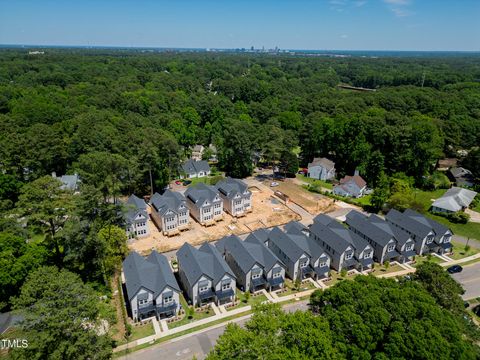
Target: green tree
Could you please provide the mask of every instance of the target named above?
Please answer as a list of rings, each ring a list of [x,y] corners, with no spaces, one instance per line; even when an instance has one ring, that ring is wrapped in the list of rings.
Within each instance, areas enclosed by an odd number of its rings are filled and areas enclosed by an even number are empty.
[[[114,225],[109,225],[102,228],[98,233],[98,237],[103,248],[101,252],[103,256],[103,266],[105,275],[111,275],[118,268],[125,257],[128,253],[127,238],[125,230]]]
[[[14,300],[15,307],[24,319],[20,324],[22,334],[28,341],[29,347],[16,349],[12,353],[13,359],[39,359],[43,358],[54,359],[109,359],[111,355],[111,341],[107,335],[98,335],[99,327],[99,298],[90,287],[83,284],[78,276],[65,270],[60,271],[54,267],[42,267],[30,274],[21,289],[20,296]]]
[[[61,237],[57,234],[63,227],[67,220],[69,211],[72,205],[72,194],[60,188],[62,182],[50,176],[45,176],[23,186],[19,198],[16,209],[19,215],[26,217],[28,224],[37,226],[44,229],[46,233],[46,243],[54,250],[57,261],[57,264],[61,264],[63,255],[61,241]]]
[[[388,199],[389,199],[390,193],[389,181],[385,174],[381,174],[381,175],[373,192],[370,200],[373,210],[378,212],[378,211],[382,210]]]

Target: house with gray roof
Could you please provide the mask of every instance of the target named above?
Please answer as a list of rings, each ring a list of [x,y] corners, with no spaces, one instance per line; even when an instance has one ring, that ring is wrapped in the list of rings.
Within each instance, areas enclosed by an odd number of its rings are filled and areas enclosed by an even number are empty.
[[[471,171],[462,167],[452,167],[451,169],[450,167],[448,174],[450,179],[454,181],[457,186],[462,187],[473,187],[475,184],[475,178]]]
[[[123,263],[123,271],[125,280],[126,298],[128,304],[129,312],[135,321],[152,316],[156,316],[159,318],[174,316],[180,308],[180,295],[181,291],[166,257],[158,253],[154,250],[146,259],[135,252],[131,252],[126,258]]]
[[[227,263],[233,271],[237,280],[237,285],[244,291],[255,292],[265,288],[269,290],[283,286],[285,274],[285,267],[275,255],[262,243],[255,239],[257,241],[242,241],[239,237],[232,235],[219,240],[215,245],[219,251],[224,257]]]
[[[227,177],[216,184],[215,186],[219,193],[219,194],[223,201],[223,209],[231,215],[235,217],[241,217],[252,211],[252,194],[246,183],[238,179]]]
[[[358,198],[363,196],[367,189],[367,185],[364,179],[360,175],[359,176],[357,170],[354,176],[346,176],[340,180],[340,183],[333,188],[333,194],[348,197]]]
[[[374,250],[374,260],[381,264],[388,261],[400,260],[400,254],[397,250],[399,247],[397,239],[394,234],[378,226],[370,221],[370,218],[352,209],[346,216],[346,222],[352,232],[353,232],[371,244]],[[414,242],[411,239],[411,250],[413,250]]]
[[[431,208],[431,211],[436,212],[449,213],[453,213],[467,209],[477,194],[477,192],[468,189],[457,187],[452,187],[442,196],[434,201]]]
[[[411,209],[408,209],[404,211],[403,215],[417,222],[430,227],[434,230],[435,235],[434,239],[434,243],[437,244],[437,249],[434,250],[440,254],[452,252],[452,248],[451,239],[454,233],[448,228],[442,224],[432,219],[428,218],[421,214]]]
[[[312,162],[308,164],[308,171],[307,175],[308,177],[325,181],[327,180],[331,180],[335,178],[335,163],[327,158],[314,158]]]
[[[201,224],[206,226],[215,224],[215,222],[223,220],[223,202],[218,191],[214,186],[210,186],[203,183],[198,183],[188,188],[185,193],[186,203],[191,215]]]
[[[310,236],[309,228],[302,224],[298,221],[292,221],[284,225],[284,229],[286,233],[301,235]]]
[[[191,304],[199,306],[211,302],[216,302],[217,305],[232,302],[235,298],[236,277],[215,246],[206,242],[198,249],[187,243],[183,243],[185,244],[177,251],[178,271],[179,280],[181,285],[188,297]]]
[[[196,161],[189,159],[182,164],[179,168],[180,178],[199,178],[204,177],[210,175],[211,170],[209,165],[207,161],[202,160]]]
[[[63,190],[67,190],[71,191],[76,192],[79,190],[80,182],[80,178],[78,174],[76,173],[72,175],[62,175],[61,177],[57,177],[55,172],[52,172],[52,177],[57,179],[61,181],[62,185],[59,187]]]
[[[355,258],[355,248],[353,244],[330,228],[330,224],[335,220],[323,214],[316,217],[313,224],[310,227],[311,238],[318,242],[330,257],[331,259],[331,267],[339,272],[343,269],[350,270],[360,266],[357,258]]]
[[[318,279],[328,277],[330,265],[330,258],[325,250],[321,246],[311,239],[303,234],[288,233],[281,231],[277,226],[270,231],[269,236],[268,247],[280,260],[286,267],[286,274],[293,280],[303,280],[308,277],[310,277]]]
[[[149,216],[147,210],[147,205],[144,200],[132,194],[128,199],[124,206],[125,210],[124,217],[126,225],[126,231],[128,239],[132,239],[140,237],[144,237],[149,235],[149,227],[148,222]]]
[[[190,224],[189,210],[186,203],[186,199],[183,194],[169,190],[167,190],[161,195],[155,192],[150,201],[152,210],[151,212],[151,216],[158,229],[165,235],[170,236],[178,234],[181,231],[189,228]]]
[[[246,240],[253,239],[262,243],[266,246],[268,247],[269,230],[268,230],[264,228],[260,228],[250,233],[249,234],[246,239]]]
[[[386,222],[396,227],[409,234],[415,243],[415,250],[418,255],[421,255],[438,251],[438,245],[435,241],[436,234],[431,225],[424,223],[402,213],[395,209],[391,209],[385,217]]]

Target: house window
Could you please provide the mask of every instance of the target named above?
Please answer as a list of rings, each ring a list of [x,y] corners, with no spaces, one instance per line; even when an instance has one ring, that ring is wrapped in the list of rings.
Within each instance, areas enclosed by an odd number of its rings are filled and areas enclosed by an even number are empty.
[[[141,305],[146,305],[148,303],[148,299],[144,299],[142,300],[138,300],[138,304]]]
[[[389,244],[387,248],[387,251],[390,252],[394,251],[395,247],[395,244]]]
[[[444,242],[447,243],[451,241],[451,237],[449,236],[445,236],[444,238]]]
[[[303,260],[300,264],[300,268],[304,268],[308,266],[308,260]]]
[[[173,302],[173,296],[167,296],[163,298],[164,303],[167,304]]]
[[[281,277],[281,271],[277,271],[279,272],[273,273],[273,278],[276,278]]]
[[[204,286],[203,286],[199,288],[199,292],[202,293],[207,291],[208,289],[208,285]]]
[[[222,291],[225,291],[231,288],[231,283],[229,282],[230,283],[226,283],[222,284]]]
[[[349,260],[352,259],[353,255],[353,253],[348,253],[346,254],[345,255],[345,260]]]
[[[412,250],[413,248],[413,244],[408,244],[407,246],[406,244],[405,250],[408,251]]]
[[[426,244],[431,244],[433,242],[434,238],[434,237],[430,235],[430,236],[427,237]]]
[[[319,266],[320,267],[326,267],[327,266],[327,262],[325,261],[324,261],[320,263]]]
[[[261,273],[255,273],[257,274],[252,274],[251,278],[254,279],[260,278],[261,277]]]
[[[372,254],[372,252],[364,252],[364,256],[363,257],[364,259],[368,259],[371,258]]]

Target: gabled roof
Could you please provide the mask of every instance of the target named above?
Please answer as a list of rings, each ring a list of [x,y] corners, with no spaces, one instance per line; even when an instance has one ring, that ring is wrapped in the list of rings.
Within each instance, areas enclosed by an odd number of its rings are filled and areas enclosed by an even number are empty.
[[[385,220],[374,214],[372,214],[369,218],[370,223],[375,226],[392,235],[396,238],[399,245],[402,246],[409,240],[413,241],[411,237],[408,233],[397,227],[385,221]]]
[[[453,177],[461,177],[467,175],[472,175],[471,171],[462,167],[453,167],[449,170]]]
[[[341,236],[334,232],[332,228],[319,222],[314,222],[310,228],[311,233],[318,237],[325,243],[331,247],[334,251],[340,254],[346,251],[348,247],[353,247],[353,245],[348,241]],[[334,224],[330,226],[335,226]]]
[[[159,214],[164,215],[166,212],[171,211],[178,214],[180,206],[186,206],[185,204],[186,200],[183,194],[169,190],[166,190],[163,195],[156,193],[151,198],[150,202],[155,209]]]
[[[342,238],[347,241],[352,245],[354,249],[360,252],[366,248],[371,247],[369,243],[361,237],[349,229],[348,229],[343,225],[336,221],[332,221],[332,222],[326,226],[331,229],[335,233]]]
[[[437,236],[443,236],[449,229],[445,226],[444,225],[426,217],[419,213],[413,210],[409,209],[407,209],[403,214],[408,217],[414,220],[432,228]]]
[[[334,169],[335,165],[336,164],[332,161],[326,158],[314,158],[312,162],[307,164],[309,168],[315,166],[320,166],[328,170],[330,170]]]
[[[134,194],[132,194],[128,199],[126,203],[127,205],[132,206],[139,209],[145,210],[147,209],[147,205],[145,201]]]
[[[196,174],[202,171],[206,172],[210,171],[210,166],[209,166],[207,161],[203,160],[197,161],[190,159],[181,164],[180,170],[188,174]]]
[[[383,247],[387,245],[392,238],[394,237],[392,233],[386,231],[380,227],[376,226],[370,222],[368,217],[354,210],[352,210],[347,214],[346,218],[346,222],[350,227],[354,228],[358,231],[366,236],[376,243]]]
[[[304,235],[304,232],[309,232],[308,228],[299,222],[297,221],[292,221],[288,223],[284,226],[285,233],[286,232],[291,234],[300,235]]]
[[[454,212],[459,211],[469,206],[477,194],[475,191],[457,187],[452,187],[441,197],[433,202],[432,207],[440,208]]]
[[[257,261],[263,265],[266,272],[270,271],[273,266],[278,263],[284,268],[285,266],[278,258],[265,244],[265,242],[254,236],[250,237],[250,235],[244,242],[247,247],[255,246],[259,246],[259,248],[254,248],[252,251],[257,255],[256,257]]]
[[[174,277],[167,260],[164,256],[154,251],[150,255],[147,260],[134,251],[130,253],[123,262],[123,269],[125,277],[128,298],[131,300],[142,287],[152,292],[155,298],[168,286],[175,290],[180,291],[180,289]]]
[[[269,232],[267,229],[261,228],[250,233],[245,240],[245,241],[249,242],[253,242],[258,241],[264,244],[268,240],[269,236]]]
[[[177,252],[177,259],[180,267],[184,273],[190,285],[194,285],[202,276],[206,276],[211,279],[214,284],[217,284],[227,272],[232,278],[236,278],[219,252],[213,245],[207,243],[203,244],[198,250],[188,243],[184,243],[181,248]]]
[[[238,179],[228,177],[218,182],[215,186],[218,190],[220,192],[225,195],[229,199],[234,198],[237,194],[241,196],[246,192],[250,193],[248,189],[248,185],[242,181]]]
[[[429,226],[415,220],[392,208],[385,217],[387,221],[397,225],[405,229],[409,232],[417,236],[422,239],[428,235],[433,229]]]
[[[348,175],[346,176],[340,180],[340,184],[343,185],[348,183],[351,182],[355,183],[360,189],[366,186],[366,182],[361,176],[357,175],[351,176]]]
[[[300,248],[304,250],[304,252],[308,254],[311,258],[315,260],[323,256],[328,256],[322,246],[321,246],[313,239],[306,236],[302,233],[297,235],[293,234],[290,235]]]
[[[269,241],[277,246],[289,258],[293,261],[297,261],[306,251],[301,247],[299,245],[296,240],[297,235],[287,234],[282,231],[277,227],[274,227],[270,232],[269,237]]]
[[[205,202],[205,201],[209,201],[211,203],[214,201],[215,197],[219,195],[218,191],[215,187],[207,185],[203,183],[198,183],[188,188],[185,193],[185,197],[190,199],[197,207],[201,207]]]
[[[241,239],[234,235],[233,235],[222,238],[218,241],[215,246],[222,253],[228,253],[234,258],[236,262],[239,266],[243,273],[247,274],[256,263],[263,268],[263,264],[258,261],[255,251],[258,251],[257,245],[250,243],[244,243]]]
[[[331,223],[332,221],[336,221],[333,218],[327,215],[323,214],[319,214],[313,219],[314,223],[318,222],[319,223],[326,226],[327,225]]]

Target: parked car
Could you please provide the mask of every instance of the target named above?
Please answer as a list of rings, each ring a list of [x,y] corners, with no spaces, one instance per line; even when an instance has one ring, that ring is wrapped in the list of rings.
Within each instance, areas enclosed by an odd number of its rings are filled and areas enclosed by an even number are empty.
[[[183,180],[183,185],[185,185],[185,186],[190,184],[193,182],[189,180]]]
[[[279,183],[277,182],[273,182],[269,185],[272,187],[276,187],[279,186]]]
[[[474,311],[472,312],[478,316],[480,316],[480,305],[478,305],[474,307],[472,311]]]
[[[178,185],[181,185],[183,183],[179,180],[178,180],[174,182],[176,183],[174,184]]]
[[[464,269],[459,265],[454,265],[452,266],[448,268],[447,267],[447,272],[451,274],[458,273],[459,273]]]

